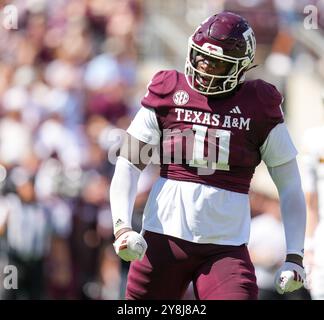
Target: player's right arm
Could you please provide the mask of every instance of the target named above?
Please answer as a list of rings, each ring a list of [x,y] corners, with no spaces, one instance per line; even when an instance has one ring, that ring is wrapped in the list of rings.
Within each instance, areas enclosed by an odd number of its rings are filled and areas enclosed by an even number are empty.
[[[110,200],[113,223],[114,236],[115,236],[114,248],[117,254],[125,261],[132,261],[138,259],[142,259],[147,248],[146,240],[140,234],[132,230],[132,227],[131,223],[133,210],[137,192],[137,186],[141,171],[145,168],[145,164],[140,161],[135,161],[135,159],[139,159],[141,149],[145,146],[144,142],[140,141],[128,134],[127,135],[120,150],[120,154],[117,160],[114,174],[110,188]],[[131,145],[138,146],[138,148],[132,148]]]
[[[137,192],[137,185],[141,172],[150,160],[152,145],[157,145],[160,140],[160,132],[154,109],[152,110],[144,107],[140,109],[127,131],[128,132],[121,147],[119,156],[117,160],[114,174],[110,188],[110,199],[114,233],[115,237],[114,247],[117,254],[125,261],[131,261],[143,258],[147,248],[147,244],[142,235],[132,230],[132,215]]]
[[[110,188],[110,199],[113,223],[114,234],[116,238],[114,245],[116,253],[123,259],[127,261],[142,259],[146,251],[147,245],[142,235],[132,230],[131,221],[137,190],[137,185],[141,170],[143,170],[149,161],[150,156],[149,152],[150,146],[155,146],[160,143],[161,133],[156,114],[156,109],[164,105],[163,98],[174,90],[177,82],[177,71],[160,71],[154,75],[148,86],[148,90],[141,102],[144,107],[139,110],[127,131],[127,135],[121,148]]]

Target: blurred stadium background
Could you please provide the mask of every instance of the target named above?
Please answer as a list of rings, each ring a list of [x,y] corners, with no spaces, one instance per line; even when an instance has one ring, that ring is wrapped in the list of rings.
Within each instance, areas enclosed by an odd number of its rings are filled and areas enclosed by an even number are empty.
[[[294,141],[299,148],[303,132],[308,128],[323,123],[324,37],[324,0],[227,0],[56,0],[14,0],[0,2],[0,18],[5,16],[3,10],[7,4],[15,5],[19,13],[17,30],[8,30],[0,24],[0,294],[2,299],[123,299],[128,264],[120,261],[112,249],[113,240],[108,191],[114,168],[106,159],[109,148],[109,132],[115,128],[125,129],[140,106],[140,100],[146,90],[146,85],[155,72],[164,68],[183,70],[187,49],[187,39],[202,20],[212,14],[225,9],[239,13],[248,19],[256,33],[257,43],[256,67],[248,73],[250,78],[260,78],[274,83],[285,97],[283,108]],[[251,192],[251,202],[253,218],[250,251],[257,268],[259,285],[265,289],[265,298],[271,298],[273,269],[282,261],[284,254],[284,240],[280,223],[276,191],[264,167],[260,166],[257,170]],[[139,185],[139,193],[135,204],[134,227],[140,229],[142,211],[149,191],[157,175],[157,167],[149,167],[143,172]],[[6,290],[3,285],[4,267],[9,264],[18,266],[18,290]],[[305,6],[316,6],[315,29],[307,28],[305,20],[309,14],[304,12]],[[287,298],[296,299],[308,299],[307,291]],[[189,288],[186,298],[191,299],[192,293]]]

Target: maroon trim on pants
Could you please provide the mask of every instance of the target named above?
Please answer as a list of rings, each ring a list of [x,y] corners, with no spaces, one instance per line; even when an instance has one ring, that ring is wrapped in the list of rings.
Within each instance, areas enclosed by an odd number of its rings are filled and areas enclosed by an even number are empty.
[[[208,300],[248,300],[257,299],[258,292],[254,270],[248,251],[245,245],[237,246],[206,244],[198,244],[170,236],[146,231],[144,237],[148,244],[148,249],[142,261],[135,261],[131,263],[128,275],[126,294],[126,299],[133,300],[160,300],[165,299],[178,300],[182,298],[190,282],[193,281],[195,295],[197,299]]]

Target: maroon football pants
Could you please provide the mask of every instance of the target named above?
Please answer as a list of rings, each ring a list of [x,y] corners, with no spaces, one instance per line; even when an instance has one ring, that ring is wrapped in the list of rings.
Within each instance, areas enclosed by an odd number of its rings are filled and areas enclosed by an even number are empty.
[[[253,266],[250,259],[248,251],[245,245],[237,246],[192,243],[178,238],[146,231],[144,237],[149,245],[145,256],[142,261],[135,261],[131,263],[127,281],[126,299],[160,300],[165,299],[177,300],[182,298],[190,282],[192,281],[196,298],[200,300],[240,300],[257,299],[258,290]]]

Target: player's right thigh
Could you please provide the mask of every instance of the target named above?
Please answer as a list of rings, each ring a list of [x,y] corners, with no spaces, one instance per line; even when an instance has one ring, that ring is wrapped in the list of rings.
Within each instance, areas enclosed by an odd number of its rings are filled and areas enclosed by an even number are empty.
[[[148,244],[148,249],[142,261],[135,261],[131,263],[128,275],[126,293],[126,300],[154,300],[169,299],[176,300],[181,299],[187,288],[191,280],[193,272],[191,265],[190,259],[183,249],[183,240],[160,234],[146,231],[144,237]]]

